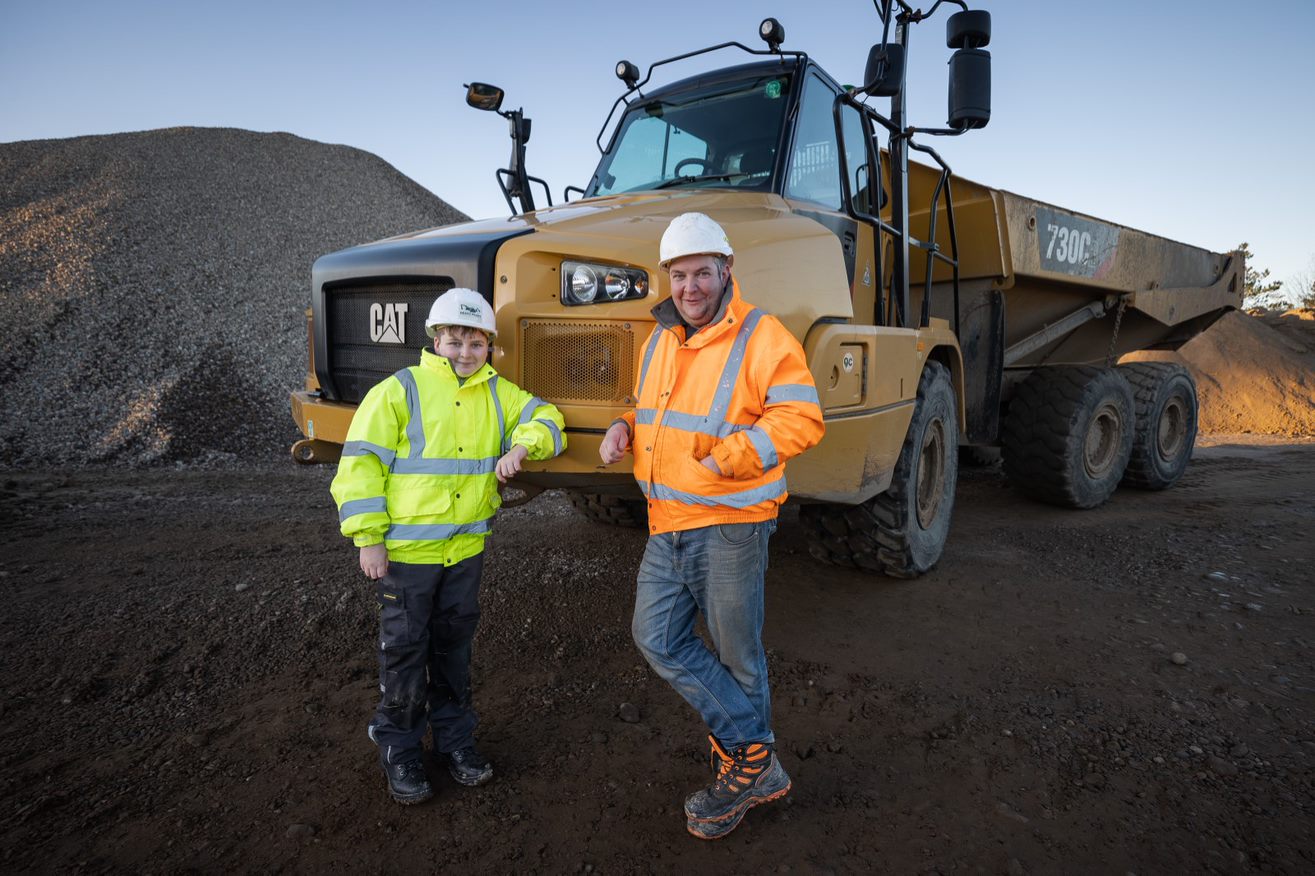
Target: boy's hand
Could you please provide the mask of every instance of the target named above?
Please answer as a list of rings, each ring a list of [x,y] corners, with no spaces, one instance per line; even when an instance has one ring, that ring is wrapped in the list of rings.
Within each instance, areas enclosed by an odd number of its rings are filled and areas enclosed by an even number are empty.
[[[360,566],[363,572],[371,579],[378,580],[386,575],[388,567],[388,558],[387,549],[384,543],[360,547]]]
[[[511,450],[497,461],[495,468],[495,473],[500,483],[504,484],[522,470],[522,463],[528,455],[528,448],[519,444],[513,446]]]
[[[630,447],[630,432],[628,426],[623,422],[616,422],[608,430],[600,445],[600,456],[604,464],[610,464],[620,461]]]

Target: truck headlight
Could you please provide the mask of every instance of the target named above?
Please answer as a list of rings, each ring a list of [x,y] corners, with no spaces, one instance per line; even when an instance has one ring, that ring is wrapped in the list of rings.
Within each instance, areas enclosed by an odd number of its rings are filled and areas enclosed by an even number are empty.
[[[570,306],[643,298],[648,294],[648,276],[646,272],[638,269],[589,263],[568,260],[562,262],[561,271],[562,282],[561,299],[563,304]]]

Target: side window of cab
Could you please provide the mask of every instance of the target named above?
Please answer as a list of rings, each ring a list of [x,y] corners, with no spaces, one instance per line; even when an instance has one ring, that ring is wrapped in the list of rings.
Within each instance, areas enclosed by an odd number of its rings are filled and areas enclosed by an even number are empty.
[[[856,212],[871,214],[876,212],[871,197],[874,173],[869,161],[868,134],[859,111],[846,103],[841,108],[841,120],[847,171],[852,206]]]
[[[788,198],[812,202],[831,210],[838,211],[842,208],[839,153],[832,108],[836,95],[835,91],[814,73],[810,73],[805,82],[784,194]]]

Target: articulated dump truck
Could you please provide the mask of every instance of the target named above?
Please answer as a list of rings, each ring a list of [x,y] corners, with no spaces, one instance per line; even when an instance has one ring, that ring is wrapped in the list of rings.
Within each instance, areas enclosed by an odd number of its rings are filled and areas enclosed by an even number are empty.
[[[501,110],[502,90],[478,82],[467,87],[469,104],[507,117],[513,142],[511,165],[496,175],[513,216],[411,233],[324,256],[313,267],[309,374],[291,409],[305,437],[292,450],[302,462],[336,461],[356,405],[374,383],[415,362],[427,339],[422,323],[435,296],[456,285],[477,289],[494,305],[499,329],[491,364],[519,385],[558,406],[566,417],[569,450],[555,460],[529,464],[515,483],[524,499],[546,488],[563,488],[586,516],[618,525],[644,525],[646,506],[626,463],[602,467],[597,448],[611,421],[634,404],[639,357],[654,322],[650,309],[670,291],[657,263],[659,237],[674,215],[703,211],[725,227],[735,252],[734,272],[747,299],[780,319],[806,349],[827,425],[824,441],[789,464],[789,488],[817,558],[908,578],[934,566],[947,542],[960,456],[999,448],[1008,480],[1030,497],[1064,507],[1094,508],[1120,485],[1159,490],[1178,481],[1192,453],[1197,423],[1196,386],[1187,370],[1167,363],[1116,364],[1129,351],[1177,348],[1242,301],[1244,268],[1240,253],[1214,253],[956,177],[936,152],[913,136],[955,136],[989,120],[989,16],[978,9],[949,16],[949,120],[945,129],[914,129],[905,119],[905,61],[912,25],[929,17],[897,0],[878,0],[883,35],[870,53],[863,87],[841,86],[804,53],[781,50],[784,29],[772,18],[761,23],[766,50],[729,42],[693,54],[730,49],[756,56],[744,63],[649,88],[654,69],[691,55],[654,63],[642,81],[634,64],[622,61],[616,72],[627,88],[597,137],[602,160],[577,201],[537,209],[524,162],[530,123],[519,110]],[[890,97],[889,116],[868,101]]]

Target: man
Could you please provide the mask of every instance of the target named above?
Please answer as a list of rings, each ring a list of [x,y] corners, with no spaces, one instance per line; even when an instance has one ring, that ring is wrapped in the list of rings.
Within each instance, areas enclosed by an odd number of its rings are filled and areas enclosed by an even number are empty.
[[[686,213],[671,221],[660,242],[660,266],[670,277],[671,296],[652,309],[658,323],[648,340],[637,383],[638,406],[611,425],[599,449],[604,464],[615,463],[633,449],[635,477],[648,500],[649,539],[638,576],[632,635],[647,660],[700,714],[708,727],[717,777],[713,784],[689,797],[685,805],[688,831],[699,838],[716,839],[734,830],[750,807],[785,796],[791,783],[775,754],[765,656],[761,640],[768,541],[786,493],[784,462],[821,440],[824,428],[815,386],[800,345],[778,321],[744,301],[731,272],[735,256],[723,229],[704,213]],[[716,651],[710,651],[694,631],[695,616],[702,611]]]

